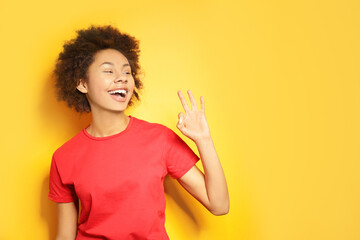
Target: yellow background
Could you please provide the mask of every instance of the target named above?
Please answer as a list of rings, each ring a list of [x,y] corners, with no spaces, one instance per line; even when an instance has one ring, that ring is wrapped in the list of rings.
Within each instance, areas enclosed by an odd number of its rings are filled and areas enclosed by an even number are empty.
[[[173,181],[167,179],[167,217],[166,228],[171,239],[320,240],[360,240],[360,166],[359,161],[360,85],[359,81],[360,51],[360,2],[355,0],[309,1],[265,1],[189,1],[114,1],[4,1],[0,2],[1,146],[0,179],[0,239],[54,239],[56,232],[56,204],[47,199],[49,167],[53,151],[83,128],[89,120],[89,116],[81,116],[56,101],[50,75],[56,58],[65,40],[75,37],[75,30],[94,24],[111,24],[141,40],[141,60],[145,88],[142,95],[142,101],[127,113],[152,122],[165,124],[176,131],[177,113],[183,110],[175,91],[191,89],[198,100],[200,95],[204,96],[207,117],[215,144],[226,174],[230,192],[231,206],[229,214],[221,217],[212,216]],[[196,147],[191,141],[185,140],[195,151]]]

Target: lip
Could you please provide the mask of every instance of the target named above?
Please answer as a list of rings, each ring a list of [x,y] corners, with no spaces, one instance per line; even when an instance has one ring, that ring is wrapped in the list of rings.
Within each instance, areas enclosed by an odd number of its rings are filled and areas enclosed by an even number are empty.
[[[126,90],[128,93],[128,88],[126,87],[122,87],[118,88],[115,88],[107,91],[109,92],[117,90]]]
[[[118,102],[125,102],[127,99],[128,93],[129,91],[127,87],[119,87],[121,88],[116,88],[109,90],[108,91],[109,94],[111,98]],[[122,96],[114,95],[110,94],[109,92],[114,91],[116,90],[125,90],[126,92],[126,94],[124,98],[120,97]]]

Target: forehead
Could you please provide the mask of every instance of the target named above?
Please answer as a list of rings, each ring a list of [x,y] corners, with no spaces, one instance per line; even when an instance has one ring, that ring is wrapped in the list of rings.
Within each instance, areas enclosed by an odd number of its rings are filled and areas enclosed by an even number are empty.
[[[105,49],[97,52],[94,56],[94,62],[100,63],[101,64],[103,62],[111,62],[115,64],[123,65],[124,63],[128,63],[128,61],[126,57],[120,52],[118,50],[112,49]]]

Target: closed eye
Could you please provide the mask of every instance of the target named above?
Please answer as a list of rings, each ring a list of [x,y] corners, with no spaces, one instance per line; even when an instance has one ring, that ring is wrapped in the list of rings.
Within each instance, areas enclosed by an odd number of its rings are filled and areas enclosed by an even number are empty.
[[[103,71],[106,73],[114,73],[111,71]]]

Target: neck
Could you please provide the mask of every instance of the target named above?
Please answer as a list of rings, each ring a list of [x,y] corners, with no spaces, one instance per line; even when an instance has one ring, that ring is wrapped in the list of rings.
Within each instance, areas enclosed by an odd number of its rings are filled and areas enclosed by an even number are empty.
[[[100,114],[95,113],[97,112],[92,112],[92,121],[90,125],[86,130],[89,134],[95,137],[104,137],[113,135],[121,132],[126,129],[130,120],[130,116],[129,118],[124,112],[103,112]]]

